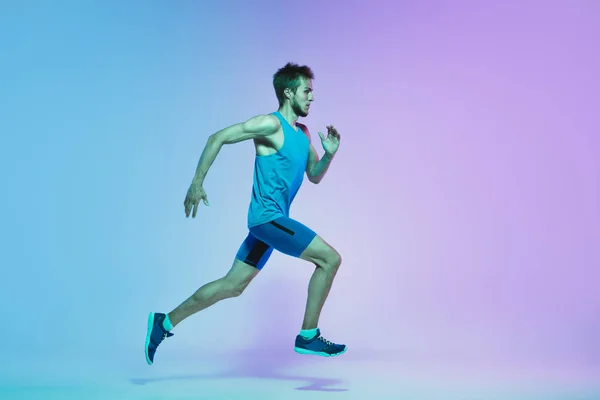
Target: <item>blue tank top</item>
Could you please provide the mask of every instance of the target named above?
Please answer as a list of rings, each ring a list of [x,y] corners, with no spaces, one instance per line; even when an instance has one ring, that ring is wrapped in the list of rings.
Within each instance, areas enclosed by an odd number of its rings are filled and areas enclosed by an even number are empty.
[[[282,216],[289,217],[290,207],[303,181],[309,153],[309,140],[300,127],[297,132],[278,111],[271,113],[281,121],[284,138],[283,145],[279,151],[271,155],[265,156],[256,155],[255,162],[252,195],[248,215],[248,228],[272,221]]]

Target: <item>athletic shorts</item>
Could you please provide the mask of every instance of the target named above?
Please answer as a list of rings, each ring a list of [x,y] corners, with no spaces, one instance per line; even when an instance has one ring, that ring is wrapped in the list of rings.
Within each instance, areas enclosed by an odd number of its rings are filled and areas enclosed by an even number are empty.
[[[316,233],[309,228],[299,222],[287,217],[281,217],[273,221],[250,228],[249,233],[236,254],[236,258],[261,270],[265,265],[274,249],[291,256],[298,258],[316,236]]]

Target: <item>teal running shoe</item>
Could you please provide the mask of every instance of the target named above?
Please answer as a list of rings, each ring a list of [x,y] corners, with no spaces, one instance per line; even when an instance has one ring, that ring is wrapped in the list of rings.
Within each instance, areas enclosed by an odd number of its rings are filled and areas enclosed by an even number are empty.
[[[145,346],[145,350],[146,360],[149,365],[153,364],[154,358],[157,348],[165,338],[173,336],[172,333],[164,329],[163,324],[166,314],[160,313],[150,313],[148,319],[148,325]]]
[[[300,354],[317,355],[327,357],[337,356],[346,352],[347,348],[345,344],[336,344],[329,341],[322,337],[320,333],[320,329],[317,329],[317,333],[315,337],[311,339],[304,339],[301,335],[297,335],[295,342],[295,346],[294,351]]]

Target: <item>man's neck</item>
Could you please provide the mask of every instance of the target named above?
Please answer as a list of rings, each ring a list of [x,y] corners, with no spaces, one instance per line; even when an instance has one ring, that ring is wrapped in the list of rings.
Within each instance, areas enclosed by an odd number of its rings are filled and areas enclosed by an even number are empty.
[[[298,117],[292,109],[287,103],[286,105],[282,106],[278,111],[286,120],[292,127],[296,128],[296,122],[298,119]]]

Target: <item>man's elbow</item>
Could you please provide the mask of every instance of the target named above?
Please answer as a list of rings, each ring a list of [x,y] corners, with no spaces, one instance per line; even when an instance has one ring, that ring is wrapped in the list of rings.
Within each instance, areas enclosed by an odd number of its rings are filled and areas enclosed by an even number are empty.
[[[321,180],[320,178],[312,175],[308,175],[308,179],[311,183],[315,184],[319,184]]]
[[[227,138],[224,136],[222,132],[218,132],[209,136],[207,142],[207,146],[209,146],[220,149],[221,148],[226,144],[228,144]]]
[[[219,142],[222,142],[222,138],[219,132],[211,134],[208,138],[207,141],[208,144],[214,145]]]

